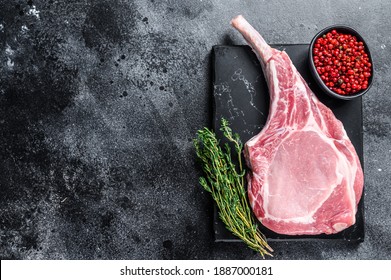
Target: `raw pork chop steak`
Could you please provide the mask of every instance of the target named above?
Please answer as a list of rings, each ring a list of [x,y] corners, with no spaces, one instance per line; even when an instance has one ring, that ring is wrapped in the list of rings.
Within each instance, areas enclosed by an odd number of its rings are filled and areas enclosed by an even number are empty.
[[[259,59],[268,84],[270,95],[270,108],[268,118],[262,131],[245,144],[245,155],[247,163],[251,170],[248,176],[248,194],[251,205],[256,216],[264,226],[280,234],[295,235],[315,235],[323,233],[330,234],[339,232],[354,224],[357,207],[363,191],[363,173],[358,156],[341,123],[328,108],[318,100],[294,66],[286,53],[270,47],[261,36],[241,15],[230,22],[245,38]]]

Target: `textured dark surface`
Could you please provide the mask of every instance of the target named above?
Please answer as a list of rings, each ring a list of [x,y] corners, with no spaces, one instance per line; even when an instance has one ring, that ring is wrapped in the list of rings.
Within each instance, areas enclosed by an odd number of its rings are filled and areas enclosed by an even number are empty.
[[[361,33],[371,48],[376,69],[373,88],[363,99],[364,133],[366,240],[360,245],[343,244],[334,246],[320,242],[294,242],[272,243],[276,259],[360,259],[391,258],[391,190],[390,100],[391,26],[388,19],[391,9],[390,1],[301,1],[218,1],[70,0],[0,1],[0,258],[27,259],[255,259],[261,258],[242,244],[213,244],[211,200],[198,184],[199,169],[196,163],[191,142],[197,129],[211,124],[211,100],[210,57],[212,45],[221,44],[244,44],[243,40],[229,25],[230,18],[241,13],[263,34],[267,41],[275,44],[308,43],[316,32],[326,26],[338,23],[350,25]]]

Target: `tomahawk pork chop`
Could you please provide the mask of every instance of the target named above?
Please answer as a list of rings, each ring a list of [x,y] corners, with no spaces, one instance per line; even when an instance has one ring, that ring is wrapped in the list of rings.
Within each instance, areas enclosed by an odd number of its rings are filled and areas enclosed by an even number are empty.
[[[245,38],[259,59],[268,84],[270,95],[270,108],[267,121],[261,132],[245,143],[245,157],[250,170],[248,177],[248,194],[251,205],[256,216],[264,226],[280,234],[295,235],[314,235],[323,233],[330,234],[339,232],[354,224],[357,207],[363,191],[363,173],[358,156],[342,125],[329,108],[322,104],[312,92],[285,52],[271,48],[254,28],[241,16],[238,16],[230,22]]]

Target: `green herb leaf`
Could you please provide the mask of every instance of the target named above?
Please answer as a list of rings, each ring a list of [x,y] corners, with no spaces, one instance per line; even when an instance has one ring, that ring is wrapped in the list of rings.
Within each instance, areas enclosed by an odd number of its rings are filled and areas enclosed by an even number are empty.
[[[248,201],[245,189],[245,183],[244,179],[245,171],[242,164],[242,153],[243,145],[238,134],[232,132],[228,122],[224,117],[221,121],[221,130],[226,138],[234,145],[234,149],[238,157],[238,166],[232,160],[230,147],[228,143],[222,148],[214,132],[207,128],[197,131],[197,137],[193,142],[197,156],[200,160],[205,176],[200,178],[200,184],[206,191],[210,192],[219,209],[219,216],[228,230],[241,239],[251,248],[257,251],[263,256],[268,255],[272,256],[273,250],[268,244],[264,235],[260,232],[254,219]]]

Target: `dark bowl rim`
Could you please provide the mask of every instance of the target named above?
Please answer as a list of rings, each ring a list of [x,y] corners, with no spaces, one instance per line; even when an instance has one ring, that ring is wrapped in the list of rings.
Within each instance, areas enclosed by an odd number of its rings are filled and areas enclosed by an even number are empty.
[[[373,60],[367,43],[364,38],[360,34],[360,33],[353,28],[347,25],[335,24],[337,25],[332,25],[325,28],[320,31],[315,35],[311,41],[309,49],[309,60],[311,72],[319,86],[330,96],[340,99],[346,100],[350,100],[361,96],[367,93],[371,87],[373,82],[374,66]],[[367,89],[353,95],[341,95],[331,90],[325,85],[320,76],[316,70],[313,59],[313,55],[312,50],[314,46],[316,40],[321,36],[334,29],[344,29],[341,31],[346,31],[351,34],[357,37],[359,41],[362,41],[365,47],[366,52],[368,55],[369,60],[371,64],[371,77],[370,77]]]

